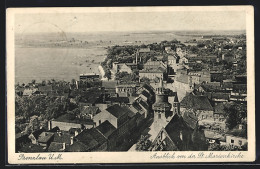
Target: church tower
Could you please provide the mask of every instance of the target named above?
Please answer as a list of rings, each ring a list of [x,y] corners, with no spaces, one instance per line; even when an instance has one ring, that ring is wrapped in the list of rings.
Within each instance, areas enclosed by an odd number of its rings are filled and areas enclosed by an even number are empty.
[[[176,94],[174,98],[173,105],[173,114],[177,114],[177,115],[181,116],[180,111],[180,102],[179,104],[177,93]]]
[[[155,102],[152,106],[152,108],[154,112],[154,126],[156,130],[161,130],[162,127],[166,127],[165,126],[167,123],[167,115],[170,114],[171,106],[171,105],[168,101],[168,96],[165,92],[163,84],[163,80],[161,79],[160,78],[160,83],[158,88],[156,88],[156,98]]]

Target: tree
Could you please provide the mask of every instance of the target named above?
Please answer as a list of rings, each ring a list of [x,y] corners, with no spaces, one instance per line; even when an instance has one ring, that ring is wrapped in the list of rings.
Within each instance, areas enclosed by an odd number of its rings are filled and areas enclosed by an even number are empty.
[[[106,68],[104,77],[108,78],[110,80],[111,79],[111,75],[112,75],[110,70],[108,68],[107,70]]]
[[[139,151],[148,151],[148,150],[152,144],[152,142],[153,141],[149,140],[149,135],[144,136],[142,135],[140,139],[137,143],[136,146],[136,150]]]
[[[35,84],[36,82],[37,81],[33,79],[31,82],[33,83],[31,84]]]
[[[45,86],[46,85],[46,81],[44,79],[42,82],[42,86]]]
[[[226,123],[228,128],[230,129],[234,128],[237,124],[239,124],[243,122],[243,118],[244,120],[247,116],[247,108],[245,104],[240,104],[233,102],[230,103],[225,105],[224,110],[227,114],[227,118]]]

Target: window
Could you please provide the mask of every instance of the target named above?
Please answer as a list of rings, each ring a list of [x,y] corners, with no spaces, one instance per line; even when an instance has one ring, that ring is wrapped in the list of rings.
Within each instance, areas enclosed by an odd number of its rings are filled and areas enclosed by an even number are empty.
[[[234,141],[235,140],[231,139],[231,143],[234,143]]]
[[[240,146],[242,145],[242,141],[240,139],[238,142]]]
[[[158,114],[158,119],[161,119],[161,114]]]
[[[99,126],[101,124],[101,120],[99,120]]]

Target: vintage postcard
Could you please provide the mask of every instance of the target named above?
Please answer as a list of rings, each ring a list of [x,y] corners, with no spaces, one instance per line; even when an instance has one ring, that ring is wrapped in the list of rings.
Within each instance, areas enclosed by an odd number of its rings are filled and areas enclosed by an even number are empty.
[[[7,112],[8,164],[114,163],[155,163],[196,162],[247,162],[255,160],[255,106],[254,35],[254,8],[250,6],[207,6],[177,7],[109,7],[65,8],[7,8]]]

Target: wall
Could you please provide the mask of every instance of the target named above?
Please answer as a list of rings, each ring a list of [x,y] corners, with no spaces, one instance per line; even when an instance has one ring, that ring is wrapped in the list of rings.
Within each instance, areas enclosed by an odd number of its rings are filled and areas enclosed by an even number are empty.
[[[117,119],[116,117],[115,117],[106,110],[103,110],[103,111],[99,113],[93,117],[93,121],[96,123],[96,127],[97,126],[107,120],[116,128],[118,128]]]
[[[51,125],[53,129],[54,127],[58,126],[60,130],[67,131],[69,131],[70,128],[81,128],[81,124],[73,123],[63,122],[55,121],[51,121],[52,124]],[[89,125],[85,124],[86,129],[92,128],[93,126],[94,125]]]
[[[240,146],[239,141],[242,141],[242,144],[240,145],[244,145],[247,141],[247,139],[245,138],[237,137],[229,135],[226,135],[226,144],[234,144],[232,145]],[[231,143],[231,139],[235,140],[234,141],[234,143]]]

